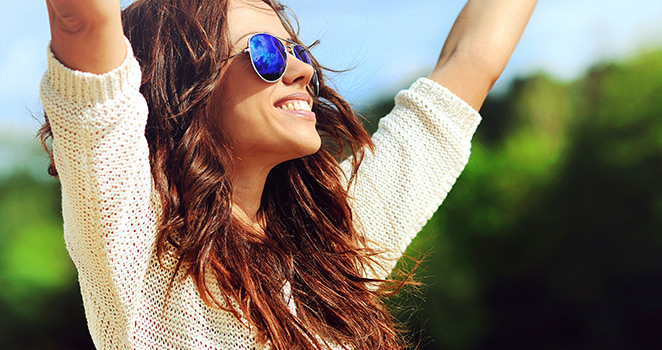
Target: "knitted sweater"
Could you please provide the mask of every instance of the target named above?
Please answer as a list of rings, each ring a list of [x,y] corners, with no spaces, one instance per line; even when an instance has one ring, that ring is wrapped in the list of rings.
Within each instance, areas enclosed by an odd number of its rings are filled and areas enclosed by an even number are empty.
[[[140,68],[129,45],[127,57],[118,68],[100,75],[70,70],[55,59],[48,49],[48,67],[40,87],[41,100],[54,134],[53,152],[61,183],[65,243],[77,270],[88,324],[95,346],[100,349],[217,349],[232,350],[257,348],[255,327],[248,327],[229,312],[207,306],[201,298],[191,278],[176,279],[167,300],[165,294],[176,259],[166,256],[165,266],[159,265],[155,252],[156,224],[162,211],[151,177],[147,143],[144,135],[148,106],[139,91],[141,76]],[[468,161],[471,138],[480,120],[479,114],[447,89],[428,79],[421,78],[408,89],[398,93],[394,110],[380,121],[378,130],[373,137],[376,148],[374,154],[367,152],[351,190],[351,204],[357,224],[378,249],[388,249],[386,271],[377,272],[382,277],[386,276],[411,240],[436,210]],[[345,161],[341,166],[348,169]]]

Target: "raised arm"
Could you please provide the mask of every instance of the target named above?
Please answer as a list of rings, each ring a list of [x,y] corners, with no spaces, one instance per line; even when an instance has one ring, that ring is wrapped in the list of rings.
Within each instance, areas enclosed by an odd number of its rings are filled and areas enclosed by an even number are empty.
[[[489,91],[505,67],[522,34],[537,3],[537,0],[469,0],[457,18],[444,45],[437,64],[433,71],[428,77],[444,86],[464,100],[476,110],[480,109]]]
[[[119,0],[47,0],[52,37],[48,58],[48,68],[41,82],[40,95],[53,137],[53,156],[62,189],[62,213],[64,221],[64,239],[72,260],[76,266],[90,331],[97,348],[122,347],[130,345],[116,343],[117,339],[127,339],[127,325],[133,324],[155,241],[160,202],[153,194],[147,141],[144,136],[148,110],[144,97],[140,94],[141,70],[138,62],[123,37]]]
[[[123,61],[126,55],[126,46],[123,35],[120,6],[119,0],[46,0],[49,17],[51,34],[51,49],[56,58],[67,67],[76,70],[93,73],[105,73],[119,66]]]
[[[503,70],[519,39],[536,4],[536,0],[469,0],[453,27],[445,44],[436,67],[427,79],[419,79],[407,90],[402,91],[395,97],[396,106],[390,114],[380,120],[378,130],[373,136],[376,151],[366,153],[350,191],[356,224],[363,229],[370,244],[378,251],[384,251],[381,267],[367,273],[372,277],[383,278],[388,274],[413,238],[441,204],[467,163],[470,153],[471,139],[481,118],[477,111],[482,104],[489,90]],[[340,164],[349,174],[349,162]]]

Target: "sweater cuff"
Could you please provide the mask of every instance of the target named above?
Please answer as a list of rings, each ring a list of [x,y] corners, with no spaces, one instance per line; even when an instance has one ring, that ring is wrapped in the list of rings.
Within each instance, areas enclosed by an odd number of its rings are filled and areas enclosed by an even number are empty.
[[[444,117],[451,121],[459,130],[463,130],[465,137],[471,138],[475,132],[482,118],[476,110],[463,100],[445,87],[434,81],[424,77],[416,80],[408,90],[401,91],[396,97],[396,104],[403,104],[405,99],[411,99],[418,100],[426,110],[439,110],[444,112]]]
[[[56,59],[49,44],[47,51],[48,65],[47,77],[50,85],[64,98],[78,104],[102,104],[106,101],[113,99],[120,95],[127,95],[132,92],[139,90],[141,81],[141,71],[138,63],[134,56],[129,40],[125,37],[127,55],[121,65],[105,73],[97,74],[70,69]]]

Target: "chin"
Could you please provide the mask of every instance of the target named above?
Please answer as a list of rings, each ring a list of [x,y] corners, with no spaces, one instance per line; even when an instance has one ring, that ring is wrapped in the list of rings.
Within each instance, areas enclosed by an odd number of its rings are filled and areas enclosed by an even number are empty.
[[[314,154],[320,149],[321,145],[321,138],[316,132],[315,135],[309,135],[298,137],[295,135],[291,135],[296,138],[290,138],[289,146],[285,147],[289,150],[286,153],[288,159],[295,159]]]
[[[320,150],[321,144],[321,139],[318,134],[316,137],[312,139],[305,143],[300,143],[300,153],[301,153],[300,157],[311,155],[315,153]]]

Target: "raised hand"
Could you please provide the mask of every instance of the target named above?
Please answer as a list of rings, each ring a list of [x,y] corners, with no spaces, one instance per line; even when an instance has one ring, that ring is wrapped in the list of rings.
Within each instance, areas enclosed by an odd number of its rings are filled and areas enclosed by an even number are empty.
[[[121,20],[121,13],[119,0],[46,0],[49,17],[51,33],[51,49],[58,60],[66,66],[76,70],[94,73],[104,73],[120,65],[126,56],[126,45],[124,41]]]

